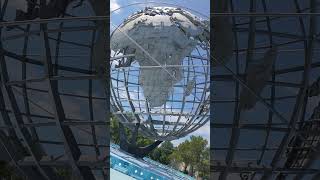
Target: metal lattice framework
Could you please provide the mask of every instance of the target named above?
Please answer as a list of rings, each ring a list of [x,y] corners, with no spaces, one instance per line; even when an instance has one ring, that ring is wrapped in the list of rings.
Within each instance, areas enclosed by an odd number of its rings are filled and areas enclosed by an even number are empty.
[[[83,21],[67,21],[68,18],[84,17],[82,13],[104,16],[108,13],[108,2],[103,0],[95,3],[91,1],[81,3],[77,5],[75,1],[50,1],[47,5],[45,1],[26,1],[27,7],[25,11],[17,8],[18,4],[23,2],[3,0],[1,4],[1,63],[1,80],[0,103],[1,108],[0,129],[0,145],[1,153],[0,158],[8,161],[17,169],[17,173],[29,179],[58,179],[59,170],[69,169],[74,179],[90,180],[95,179],[107,179],[109,175],[108,171],[109,159],[108,108],[109,110],[108,86],[106,70],[108,66],[106,62],[108,45],[107,39],[109,32],[107,23],[109,19],[94,22],[90,19]],[[93,12],[87,10],[91,8]]]
[[[318,48],[319,44],[319,19],[318,14],[319,4],[316,0],[304,1],[295,0],[275,1],[258,0],[242,1],[228,0],[230,1],[214,1],[211,21],[213,28],[211,39],[212,48],[212,65],[216,67],[211,69],[211,111],[213,115],[211,121],[211,166],[212,178],[221,180],[228,179],[293,179],[297,180],[304,179],[319,179],[319,150],[320,145],[319,138],[319,91],[320,65]],[[220,37],[223,35],[230,37],[225,40]],[[220,25],[225,28],[222,33]]]
[[[160,8],[147,8],[132,15],[126,19],[124,23],[114,27],[119,27],[111,34],[111,47],[115,51],[111,59],[111,103],[114,113],[123,124],[130,128],[134,129],[137,122],[140,124],[140,129],[142,134],[153,139],[162,141],[175,139],[183,137],[204,125],[209,119],[209,89],[210,85],[209,81],[209,31],[207,26],[200,20],[194,18],[192,14],[179,8],[158,7]],[[181,39],[176,37],[177,41],[182,42],[184,38],[188,39],[188,29],[181,29],[188,26],[194,26],[195,31],[203,32],[201,35],[194,35],[192,38],[196,39],[195,47],[189,51],[185,58],[184,54],[180,55],[187,47],[172,46],[179,43],[165,43],[169,40],[174,41],[175,36],[178,36],[181,32]],[[158,99],[165,91],[165,87],[169,86],[172,82],[171,92],[164,95],[165,103],[152,108],[151,98]],[[184,24],[190,20],[190,24],[186,25],[174,25],[183,21],[173,20],[177,17],[185,17]],[[155,19],[159,19],[165,28],[154,27],[158,22]],[[147,96],[147,89],[152,89],[151,93],[153,93],[151,97]],[[139,37],[138,33],[130,33],[132,32],[140,32],[144,35]],[[140,31],[132,30],[137,27],[141,27]],[[148,27],[145,23],[152,27],[147,30],[143,30]],[[174,79],[180,76],[181,71],[181,80]],[[154,32],[155,38],[152,33],[148,36],[148,32]],[[164,37],[162,41],[156,37]],[[178,58],[178,62],[174,62],[174,58]],[[132,29],[127,30],[131,23]],[[163,58],[164,54],[168,54],[168,57]],[[171,46],[176,49],[170,51]],[[167,32],[169,28],[173,32]],[[149,78],[151,83],[146,80]],[[149,1],[149,5],[153,4]],[[139,23],[143,25],[138,26]]]

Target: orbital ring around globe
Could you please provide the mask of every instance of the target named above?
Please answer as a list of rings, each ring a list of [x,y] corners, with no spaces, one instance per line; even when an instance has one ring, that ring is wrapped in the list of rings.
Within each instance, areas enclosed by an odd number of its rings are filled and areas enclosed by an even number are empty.
[[[131,15],[119,25],[111,24],[115,29],[111,34],[111,91],[111,110],[120,122],[130,129],[134,129],[136,124],[139,123],[140,131],[144,136],[157,140],[172,140],[180,138],[200,128],[209,121],[209,91],[210,83],[209,76],[210,72],[209,33],[209,21],[202,19],[179,7],[174,9],[173,5],[170,7],[148,7]]]

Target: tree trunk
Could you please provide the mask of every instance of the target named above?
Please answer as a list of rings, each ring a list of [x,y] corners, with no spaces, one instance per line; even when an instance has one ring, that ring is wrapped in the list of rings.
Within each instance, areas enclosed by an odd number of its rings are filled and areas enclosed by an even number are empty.
[[[188,164],[184,163],[185,164],[184,167],[183,172],[184,174],[188,174],[187,168],[188,166]]]
[[[193,165],[190,165],[189,174],[191,176],[193,176],[194,172],[193,173],[194,169]]]

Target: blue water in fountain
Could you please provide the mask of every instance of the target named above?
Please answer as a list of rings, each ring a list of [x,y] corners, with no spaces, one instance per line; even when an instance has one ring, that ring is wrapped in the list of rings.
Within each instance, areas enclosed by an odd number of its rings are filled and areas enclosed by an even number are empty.
[[[117,179],[122,175],[121,180],[129,180],[133,179],[144,180],[195,180],[194,178],[184,174],[183,173],[172,168],[154,161],[148,158],[139,159],[134,157],[128,153],[122,151],[118,145],[111,144],[110,149],[110,156],[111,170],[111,179]],[[127,179],[122,178],[127,177]],[[118,176],[116,177],[112,177],[113,176]]]

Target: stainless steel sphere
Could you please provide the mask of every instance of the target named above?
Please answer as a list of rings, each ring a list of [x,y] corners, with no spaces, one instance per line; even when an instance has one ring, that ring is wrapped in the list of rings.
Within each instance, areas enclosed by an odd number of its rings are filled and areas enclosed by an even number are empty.
[[[123,124],[130,128],[137,123],[140,123],[140,130],[144,135],[153,139],[162,140],[173,140],[184,136],[200,127],[208,121],[209,117],[209,88],[210,84],[209,75],[209,30],[208,23],[188,12],[179,8],[163,7],[155,7],[153,8],[147,8],[132,15],[125,20],[111,35],[111,47],[112,51],[111,64],[111,89],[112,95],[111,102],[113,110]]]

